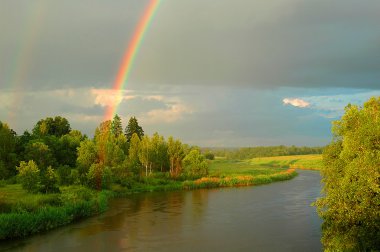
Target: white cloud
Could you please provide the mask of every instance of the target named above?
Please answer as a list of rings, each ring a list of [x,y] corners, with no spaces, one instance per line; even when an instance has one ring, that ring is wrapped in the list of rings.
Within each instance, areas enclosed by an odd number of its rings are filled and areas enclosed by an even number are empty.
[[[365,101],[374,96],[380,96],[380,91],[377,90],[373,91],[359,91],[355,93],[344,94],[332,95],[314,96],[295,98],[287,98],[283,99],[283,103],[302,108],[308,107],[309,108],[318,111],[318,115],[330,119],[340,117],[344,112],[344,108],[350,103],[356,105],[362,106]]]
[[[119,90],[107,89],[93,89],[95,88],[91,89],[91,93],[94,97],[94,103],[103,107],[110,106],[116,106],[121,103],[123,99],[123,95],[122,94]]]
[[[286,98],[284,99],[283,100],[283,104],[286,105],[291,105],[296,107],[305,108],[310,106],[310,103],[302,99],[298,98]]]

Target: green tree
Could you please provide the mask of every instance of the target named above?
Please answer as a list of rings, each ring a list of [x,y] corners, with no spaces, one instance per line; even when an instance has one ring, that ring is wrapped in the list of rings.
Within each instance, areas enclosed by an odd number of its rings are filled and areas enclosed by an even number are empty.
[[[86,139],[80,143],[80,145],[78,148],[78,153],[77,162],[80,174],[81,175],[83,175],[87,173],[91,166],[93,164],[97,162],[97,153],[95,144],[92,140]]]
[[[59,165],[67,165],[71,167],[75,167],[76,162],[77,158],[77,150],[80,145],[80,144],[85,138],[80,131],[76,130],[72,130],[67,134],[63,135],[62,137],[58,139],[57,144],[57,148],[55,152],[55,156]]]
[[[28,161],[30,162],[21,161],[19,167],[18,165],[17,169],[19,172],[19,178],[23,188],[29,192],[37,192],[39,187],[40,177],[40,171],[36,163],[32,160]]]
[[[166,164],[168,159],[167,156],[167,146],[166,144],[163,136],[160,136],[157,132],[155,133],[154,133],[151,139],[152,159],[152,164],[153,168],[158,170],[159,169],[162,173],[165,164]]]
[[[58,137],[60,137],[64,135],[69,133],[71,129],[70,125],[67,119],[59,116],[53,117],[55,118],[48,117],[44,119],[39,120],[32,130],[34,136],[39,136],[54,135]]]
[[[341,120],[333,122],[333,141],[325,150],[323,154],[324,167],[321,171],[323,184],[323,192],[324,196],[316,201],[317,210],[324,221],[322,242],[326,250],[374,251],[380,248],[380,97],[371,99],[365,103],[363,108],[348,105]]]
[[[135,132],[132,136],[130,143],[130,145],[128,155],[128,166],[131,170],[132,172],[136,174],[139,172],[140,166],[139,154],[140,150],[140,140],[137,134]]]
[[[141,140],[144,135],[144,131],[140,125],[139,125],[137,120],[135,117],[131,117],[125,130],[125,135],[128,143],[130,143],[132,136],[135,132],[137,134],[140,140]]]
[[[171,135],[168,139],[167,146],[167,150],[170,162],[170,174],[175,177],[179,175],[182,171],[182,161],[185,155],[184,150],[182,143],[178,140],[174,140],[174,139]]]
[[[117,137],[123,134],[123,130],[122,125],[121,118],[116,114],[113,119],[112,122],[111,130],[115,137]]]
[[[113,134],[111,129],[112,127],[112,121],[107,121],[100,124],[100,126],[96,129],[94,138],[97,152],[98,160],[99,163],[105,166],[113,167],[118,165],[122,163],[125,158],[125,154],[123,148],[126,142],[125,137],[121,135],[117,137]]]
[[[40,190],[41,192],[48,193],[59,192],[58,183],[58,176],[54,170],[50,165],[46,170],[41,176],[41,186],[42,186]]]
[[[16,134],[9,128],[7,124],[0,122],[0,179],[5,179],[11,176],[16,174],[16,170],[15,169],[17,162],[16,145],[17,141]]]
[[[39,140],[35,141],[33,141],[28,143],[25,149],[25,159],[28,160],[34,160],[40,169],[44,170],[50,165],[55,165],[56,161],[48,145],[47,145]]]
[[[98,163],[96,163],[91,166],[87,175],[89,186],[97,190],[108,189],[109,189],[110,186],[112,182],[112,172],[110,168],[109,167],[105,167]]]
[[[185,175],[191,178],[197,178],[208,175],[208,163],[204,156],[200,153],[198,149],[193,149],[187,154],[183,160],[183,163],[185,171]]]
[[[145,168],[145,176],[148,176],[148,167],[151,173],[152,158],[153,154],[152,148],[151,141],[152,140],[148,137],[150,136],[144,136],[141,141],[140,143],[139,154],[139,159],[141,163]]]

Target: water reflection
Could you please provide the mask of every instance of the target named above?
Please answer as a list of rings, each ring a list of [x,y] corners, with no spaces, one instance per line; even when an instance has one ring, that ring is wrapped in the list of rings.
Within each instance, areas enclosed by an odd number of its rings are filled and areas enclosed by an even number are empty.
[[[35,236],[26,240],[0,244],[0,250],[5,249],[19,251],[180,251],[239,251],[244,250],[253,251],[321,251],[321,245],[319,241],[321,235],[320,230],[321,221],[310,204],[319,195],[320,187],[319,182],[320,178],[317,172],[301,171],[299,176],[292,180],[258,187],[232,188],[221,189],[137,194],[131,195],[126,199],[115,199],[110,204],[110,210],[104,214],[42,235]]]

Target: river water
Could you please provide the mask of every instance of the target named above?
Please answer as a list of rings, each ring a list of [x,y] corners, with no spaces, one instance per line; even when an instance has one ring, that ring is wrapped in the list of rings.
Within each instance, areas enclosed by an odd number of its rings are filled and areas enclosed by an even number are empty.
[[[309,205],[320,195],[320,176],[318,172],[312,171],[299,171],[299,176],[291,180],[259,186],[174,192],[167,192],[136,194],[123,199],[115,199],[110,202],[109,210],[104,214],[43,234],[26,239],[0,244],[0,250],[13,251],[174,251],[321,251],[321,221],[315,212],[315,208]]]

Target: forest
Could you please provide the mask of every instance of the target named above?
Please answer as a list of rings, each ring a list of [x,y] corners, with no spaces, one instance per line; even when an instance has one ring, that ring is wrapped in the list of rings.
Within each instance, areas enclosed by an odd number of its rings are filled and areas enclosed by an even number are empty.
[[[53,118],[49,117],[38,121],[31,132],[25,131],[20,137],[4,123],[0,123],[0,179],[12,181],[16,179],[21,182],[24,188],[31,192],[53,192],[58,190],[58,185],[82,184],[98,190],[105,189],[109,187],[111,181],[123,183],[129,178],[133,178],[150,175],[155,172],[166,173],[173,178],[194,178],[207,175],[207,162],[198,147],[191,147],[170,136],[167,141],[156,132],[151,137],[147,136],[135,117],[131,118],[124,132],[120,117],[116,114],[112,121],[104,121],[96,129],[92,140],[77,130],[72,130],[68,120],[59,116]]]

